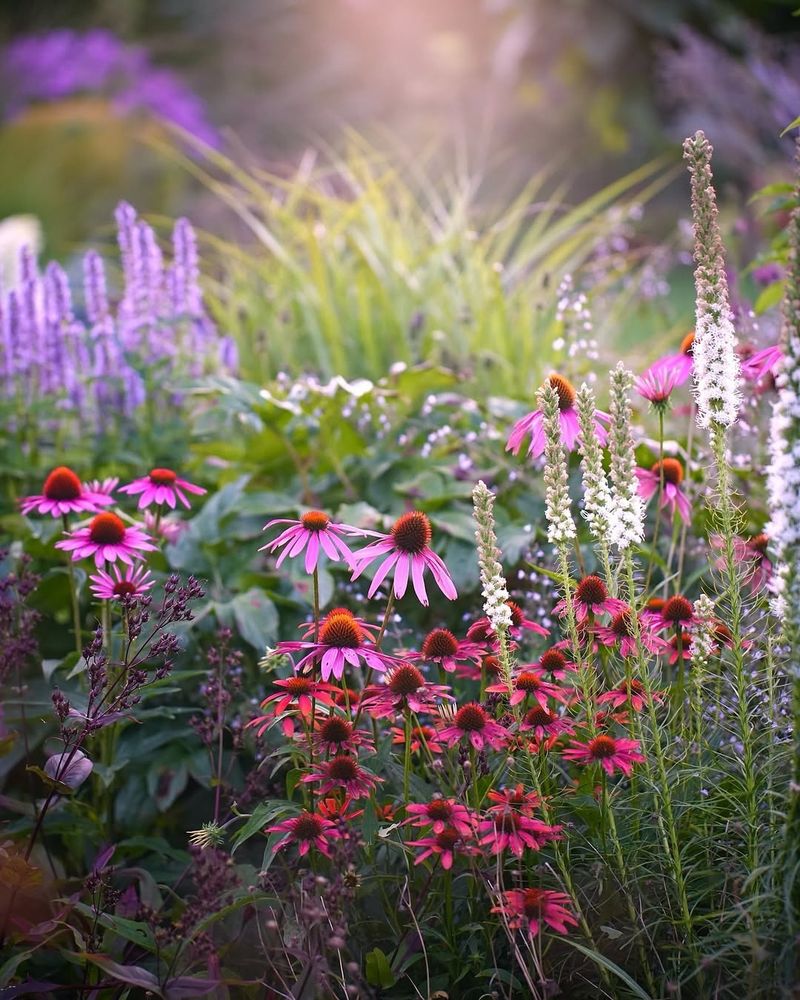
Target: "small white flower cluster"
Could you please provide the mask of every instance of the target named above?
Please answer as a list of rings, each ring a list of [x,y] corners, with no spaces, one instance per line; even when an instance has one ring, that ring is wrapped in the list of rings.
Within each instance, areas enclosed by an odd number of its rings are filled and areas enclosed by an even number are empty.
[[[546,506],[545,513],[548,524],[548,541],[555,546],[560,546],[570,542],[576,537],[576,527],[572,516],[568,486],[568,474],[566,458],[561,440],[561,431],[559,417],[559,396],[548,379],[538,391],[537,398],[538,406],[543,416],[543,428],[546,440],[545,449],[545,467],[544,478],[546,487],[545,498]]]
[[[645,513],[644,503],[638,492],[638,482],[635,472],[636,468],[635,451],[631,426],[631,409],[629,395],[635,376],[620,363],[609,373],[611,423],[608,442],[611,459],[610,475],[612,490],[612,498],[610,508],[609,539],[619,551],[624,551],[634,544],[640,543],[644,537]]]
[[[778,554],[778,567],[773,579],[773,610],[777,618],[792,627],[800,627],[800,209],[795,209],[789,226],[790,256],[784,304],[781,341],[783,356],[776,378],[778,397],[774,404],[770,427],[770,465],[766,475],[771,519],[766,530]]]
[[[476,524],[476,535],[480,575],[484,600],[484,611],[496,633],[505,633],[512,624],[511,610],[506,603],[510,597],[499,559],[500,553],[495,535],[493,508],[494,496],[483,481],[479,481],[473,490],[473,514]]]
[[[726,427],[735,423],[741,406],[741,369],[736,349],[737,341],[730,307],[723,246],[718,223],[718,213],[711,169],[712,146],[701,131],[684,141],[684,157],[687,161],[691,179],[696,301],[696,319],[693,352],[694,382],[698,425],[705,428],[715,425]]]
[[[694,603],[694,615],[696,623],[692,631],[692,637],[689,650],[692,665],[695,669],[708,667],[716,648],[714,626],[715,620],[714,605],[710,598],[703,593]]]
[[[498,573],[482,582],[482,593],[484,600],[484,611],[495,631],[511,628],[512,623],[512,614],[507,602],[510,598],[505,579],[502,574]]]
[[[584,382],[576,394],[576,403],[581,431],[579,446],[581,453],[582,478],[584,495],[583,504],[583,515],[594,538],[605,545],[610,543],[610,526],[614,519],[613,508],[613,497],[602,462],[602,452],[595,426],[596,399],[592,388]]]

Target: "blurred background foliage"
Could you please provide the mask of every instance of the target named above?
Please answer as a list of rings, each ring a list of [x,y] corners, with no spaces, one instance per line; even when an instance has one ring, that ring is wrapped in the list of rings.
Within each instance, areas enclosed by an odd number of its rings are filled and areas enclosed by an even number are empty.
[[[442,161],[484,181],[480,198],[489,203],[510,199],[546,167],[570,176],[574,198],[592,193],[633,167],[674,147],[675,139],[701,126],[714,138],[719,181],[741,195],[783,175],[792,146],[779,132],[797,114],[800,97],[799,30],[792,0],[603,0],[409,0],[397,5],[378,0],[239,0],[224,5],[213,0],[64,0],[21,4],[8,0],[0,6],[0,34],[7,48],[21,38],[61,28],[110,31],[126,47],[142,46],[155,70],[171,70],[200,100],[227,153],[235,160],[286,177],[309,147],[340,150],[349,127],[378,144],[388,134],[413,158],[425,157],[431,178]],[[216,232],[231,222],[218,203],[175,162],[152,151],[157,116],[124,116],[106,87],[101,94],[82,91],[7,109],[0,137],[0,216],[29,212],[42,220],[48,254],[62,256],[93,235],[123,194],[147,213],[188,211],[199,224]],[[654,226],[675,220],[669,193],[658,204]],[[14,68],[4,59],[4,102],[15,91]]]

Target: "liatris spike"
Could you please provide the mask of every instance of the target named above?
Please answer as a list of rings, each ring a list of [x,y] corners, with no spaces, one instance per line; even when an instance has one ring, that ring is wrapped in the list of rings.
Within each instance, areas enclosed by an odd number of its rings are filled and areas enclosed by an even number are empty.
[[[740,386],[741,374],[725,269],[724,250],[719,228],[717,207],[711,168],[712,147],[701,130],[686,139],[683,148],[691,178],[696,300],[696,318],[693,348],[694,381],[698,424],[705,429],[715,423],[726,428],[736,421],[741,402]]]
[[[642,541],[644,534],[644,508],[636,475],[635,451],[631,426],[631,409],[629,395],[635,377],[620,363],[609,373],[611,426],[609,432],[609,449],[611,457],[610,477],[612,484],[614,520],[611,525],[611,539],[618,550],[623,551]]]
[[[545,460],[546,508],[545,512],[548,525],[548,541],[554,545],[562,545],[571,542],[576,536],[576,527],[572,516],[568,488],[567,462],[561,439],[559,396],[557,390],[549,381],[539,389],[537,398],[543,417],[544,448]]]

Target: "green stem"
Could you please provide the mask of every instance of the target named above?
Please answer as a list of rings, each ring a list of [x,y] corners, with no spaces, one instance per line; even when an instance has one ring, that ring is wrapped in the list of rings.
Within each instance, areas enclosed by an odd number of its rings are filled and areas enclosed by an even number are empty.
[[[79,598],[77,582],[72,558],[68,552],[67,557],[67,563],[69,578],[75,648],[79,661],[82,656],[82,643],[81,622]],[[64,531],[68,532],[69,528],[68,519],[65,513],[62,517]]]

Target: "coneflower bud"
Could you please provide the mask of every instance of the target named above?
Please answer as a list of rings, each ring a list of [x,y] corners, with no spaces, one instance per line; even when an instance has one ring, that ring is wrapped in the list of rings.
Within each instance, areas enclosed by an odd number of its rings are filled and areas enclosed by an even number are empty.
[[[201,828],[194,830],[187,831],[189,836],[189,843],[204,850],[213,847],[218,847],[224,842],[225,836],[224,829],[216,823],[212,821],[201,824]]]
[[[691,179],[691,200],[693,220],[696,303],[696,318],[693,348],[694,382],[698,425],[709,428],[712,424],[728,427],[736,421],[741,402],[740,385],[741,377],[736,338],[730,306],[724,259],[724,250],[719,228],[718,213],[711,169],[712,146],[700,130],[695,135],[686,139],[683,148]]]
[[[610,387],[610,411],[611,421],[608,444],[611,458],[610,476],[612,487],[611,509],[614,515],[610,528],[611,541],[621,552],[644,538],[644,506],[638,490],[634,444],[631,426],[631,409],[629,395],[635,377],[620,363],[609,373]]]
[[[581,433],[578,443],[582,459],[583,487],[584,494],[583,513],[593,537],[604,544],[608,544],[610,524],[613,517],[612,508],[613,500],[602,461],[602,450],[596,431],[596,402],[594,392],[588,384],[584,383],[576,393],[576,402]]]
[[[548,524],[548,540],[551,544],[559,546],[572,541],[576,536],[576,528],[571,512],[568,484],[567,462],[561,440],[561,431],[559,417],[559,395],[549,380],[538,390],[537,397],[538,406],[543,416],[543,430],[545,438],[545,468],[544,477],[546,488],[546,517]]]

